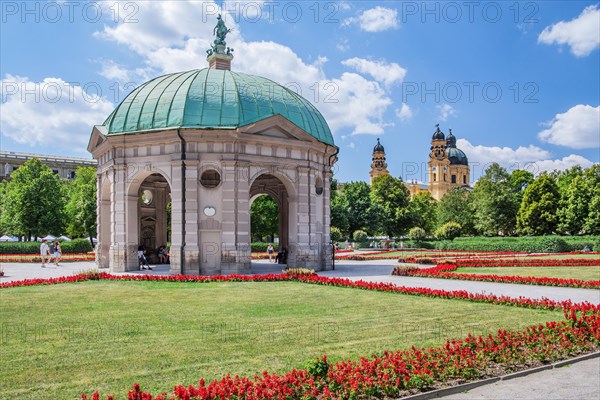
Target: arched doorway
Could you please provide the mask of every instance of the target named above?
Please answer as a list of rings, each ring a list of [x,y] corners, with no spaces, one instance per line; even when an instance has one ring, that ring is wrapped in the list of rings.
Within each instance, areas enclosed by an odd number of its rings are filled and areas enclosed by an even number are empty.
[[[138,205],[138,229],[139,245],[144,247],[145,253],[151,263],[158,263],[158,257],[156,251],[160,246],[166,246],[170,240],[169,233],[170,232],[169,221],[170,188],[166,179],[158,173],[154,173],[143,180],[140,186],[138,193],[139,198]]]
[[[99,190],[97,198],[98,205],[97,228],[97,238],[96,261],[99,268],[110,268],[110,262],[109,253],[111,242],[111,198],[110,194],[111,188],[111,183],[107,175],[102,175],[97,178],[99,180],[98,184]]]
[[[279,242],[275,249],[285,247],[289,252],[290,248],[290,237],[289,232],[290,220],[290,205],[288,192],[282,181],[276,176],[269,174],[262,174],[255,179],[250,188],[249,194],[250,196],[250,204],[263,195],[268,195],[275,203],[277,207],[277,221],[278,223],[277,232]]]

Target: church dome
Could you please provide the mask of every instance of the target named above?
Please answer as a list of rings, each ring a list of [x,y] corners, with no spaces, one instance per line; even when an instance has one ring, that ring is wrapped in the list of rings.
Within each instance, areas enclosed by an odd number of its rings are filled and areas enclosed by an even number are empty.
[[[443,132],[439,129],[439,125],[436,125],[436,130],[433,135],[432,138],[432,140],[444,140],[445,138],[445,136]]]
[[[107,129],[109,135],[131,134],[155,130],[183,128],[212,129],[234,129],[278,115],[282,116],[321,142],[335,146],[331,132],[323,116],[310,102],[294,92],[268,79],[258,76],[218,69],[202,69],[160,76],[136,88],[120,103],[103,124]]]
[[[467,157],[463,151],[455,147],[451,147],[447,149],[448,158],[450,162],[451,165],[468,165],[468,161]]]
[[[380,140],[378,137],[377,142],[378,143],[374,146],[373,151],[374,152],[385,152],[384,146],[380,144]]]

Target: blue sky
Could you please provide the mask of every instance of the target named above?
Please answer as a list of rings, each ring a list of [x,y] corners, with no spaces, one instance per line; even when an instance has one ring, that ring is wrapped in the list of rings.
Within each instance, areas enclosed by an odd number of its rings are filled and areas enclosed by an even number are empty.
[[[340,152],[335,174],[340,181],[368,180],[371,152],[378,136],[387,150],[388,168],[394,176],[425,181],[430,138],[438,122],[445,133],[451,128],[470,161],[475,180],[489,162],[499,162],[510,170],[524,167],[534,172],[567,168],[577,164],[585,166],[600,162],[600,8],[597,2],[583,1],[499,2],[375,2],[281,2],[255,1],[227,2],[195,1],[149,2],[109,1],[101,2],[32,2],[2,1],[1,50],[2,108],[0,112],[0,149],[90,158],[85,149],[93,125],[102,123],[118,102],[137,85],[161,74],[204,67],[217,13],[222,12],[232,32],[226,39],[235,50],[233,70],[261,75],[299,90],[321,110],[331,127]]]

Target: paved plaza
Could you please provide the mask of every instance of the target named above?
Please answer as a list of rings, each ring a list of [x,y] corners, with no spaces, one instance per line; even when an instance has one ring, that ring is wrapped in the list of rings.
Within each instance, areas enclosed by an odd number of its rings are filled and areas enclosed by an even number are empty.
[[[560,301],[570,299],[576,302],[588,301],[595,304],[600,304],[600,290],[552,287],[440,279],[390,276],[391,272],[396,263],[394,259],[373,261],[336,261],[335,270],[319,273],[325,276],[377,282],[387,282],[402,286],[452,290],[463,290],[473,293],[481,293],[511,296],[512,297],[547,298]],[[556,400],[561,399],[596,400],[600,399],[600,357],[559,368],[540,372],[525,376],[482,386],[467,392],[444,397],[448,399],[531,399]],[[0,282],[7,282],[17,280],[66,276],[97,269],[94,262],[75,262],[62,264],[58,267],[53,265],[43,268],[38,264],[2,263],[0,267],[4,270],[5,276],[0,278]],[[257,274],[276,273],[281,272],[282,266],[270,263],[266,259],[252,262],[252,272]],[[169,275],[169,265],[155,265],[151,271],[134,271],[127,274],[140,274]]]

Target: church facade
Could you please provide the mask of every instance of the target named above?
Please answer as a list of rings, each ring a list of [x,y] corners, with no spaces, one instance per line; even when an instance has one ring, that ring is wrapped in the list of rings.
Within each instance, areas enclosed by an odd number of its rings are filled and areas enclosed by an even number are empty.
[[[429,192],[435,200],[439,200],[450,190],[457,187],[469,187],[470,177],[470,171],[466,154],[456,146],[456,138],[450,130],[447,136],[440,130],[439,125],[436,125],[436,130],[432,136],[428,165],[428,183],[424,184],[413,181],[405,183],[411,194],[413,196],[421,192]],[[385,149],[378,138],[377,143],[373,150],[370,178],[371,185],[376,177],[384,175],[389,175],[387,168]]]

